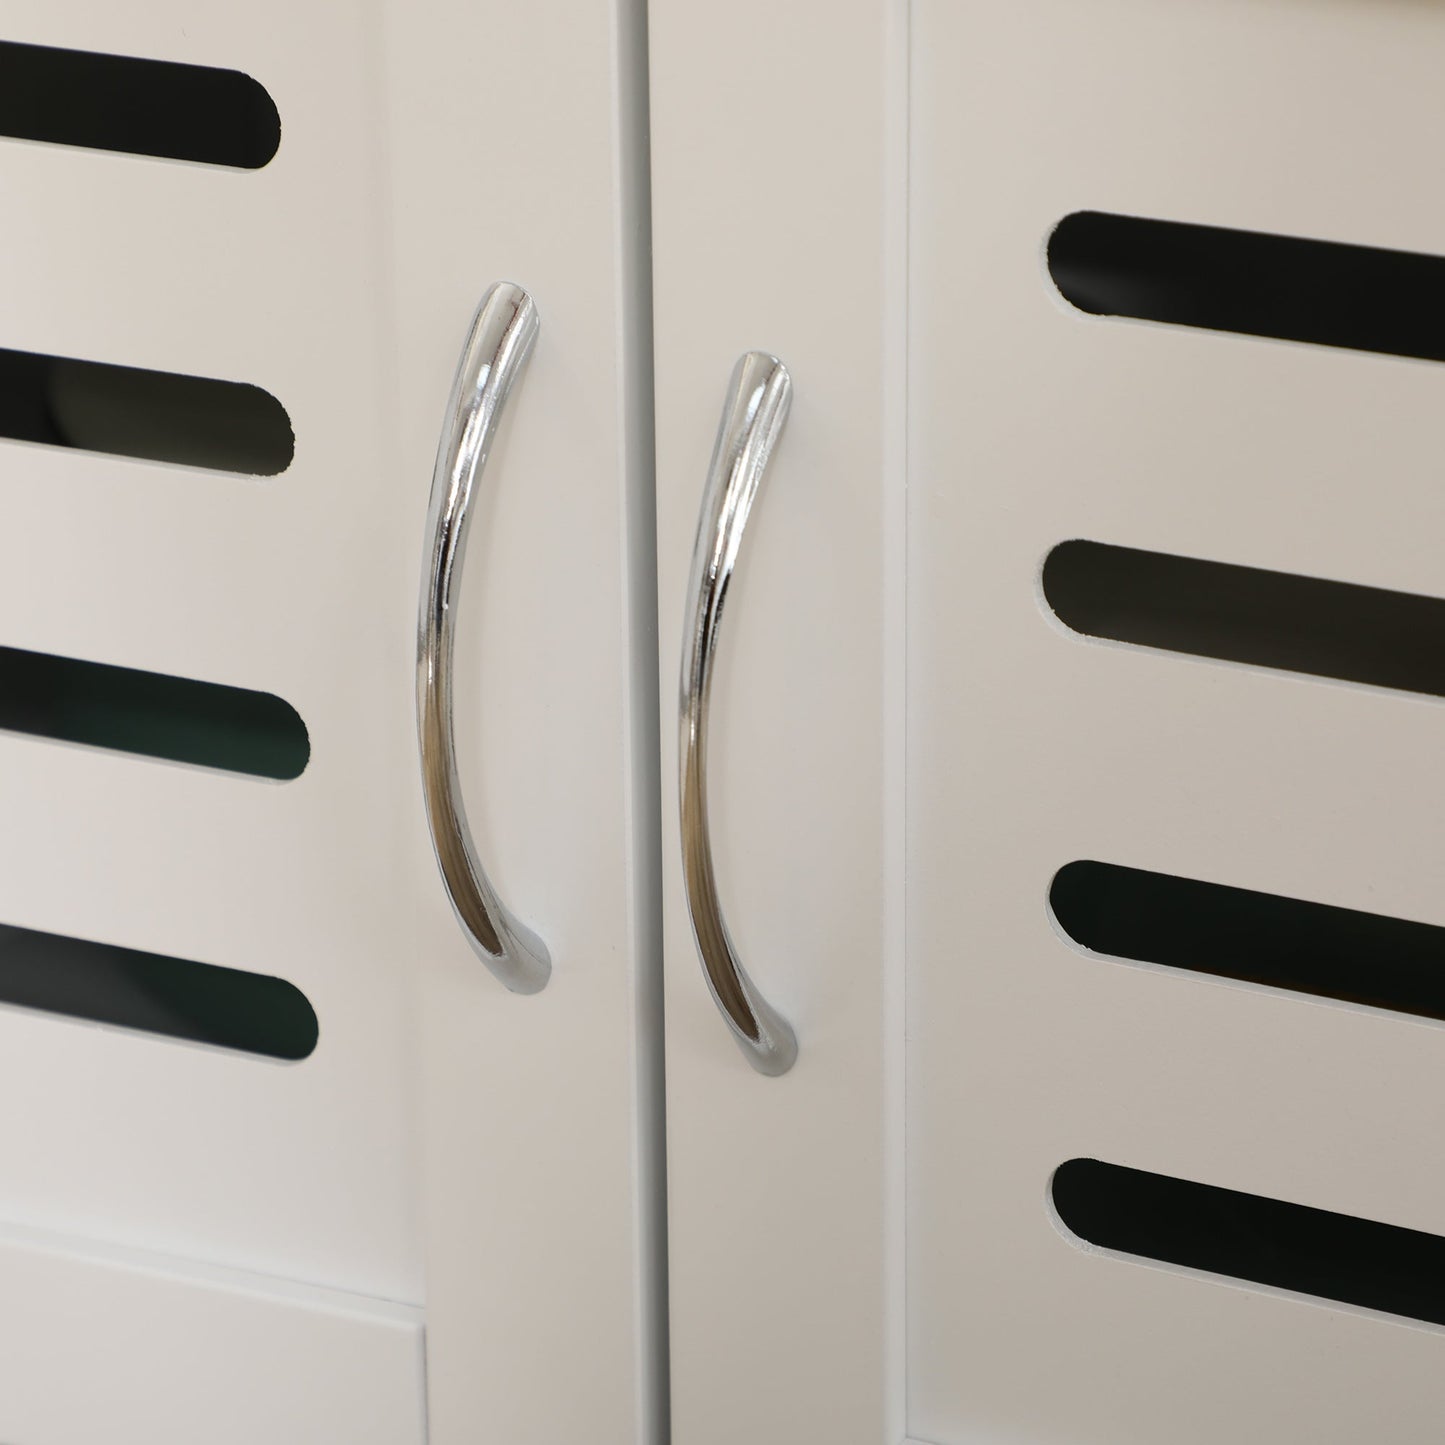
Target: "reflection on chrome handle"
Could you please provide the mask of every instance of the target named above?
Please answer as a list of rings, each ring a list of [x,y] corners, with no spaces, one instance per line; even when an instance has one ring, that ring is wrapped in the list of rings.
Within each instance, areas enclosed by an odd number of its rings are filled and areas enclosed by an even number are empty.
[[[533,994],[546,984],[552,967],[545,945],[506,911],[478,861],[462,801],[456,763],[452,706],[454,603],[459,584],[474,486],[483,469],[507,397],[526,364],[540,326],[534,304],[526,290],[504,282],[490,288],[475,315],[454,380],[433,480],[427,528],[428,548],[418,624],[417,687],[418,729],[425,800],[434,850],[455,914],[480,958],[510,991]]]
[[[709,833],[706,773],[708,708],[713,659],[725,597],[750,511],[772,450],[784,426],[791,400],[791,380],[781,361],[765,352],[748,352],[734,369],[709,471],[693,559],[688,606],[690,629],[684,643],[681,706],[681,831],[684,874],[692,926],[710,991],[751,1065],[764,1075],[780,1075],[792,1067],[798,1053],[794,1032],[758,992],[738,960],[718,901]]]

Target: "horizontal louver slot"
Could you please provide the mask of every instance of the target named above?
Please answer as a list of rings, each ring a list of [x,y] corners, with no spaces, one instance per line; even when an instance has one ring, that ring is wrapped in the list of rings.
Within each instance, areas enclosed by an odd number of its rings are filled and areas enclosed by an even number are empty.
[[[1075,631],[1100,638],[1409,691],[1445,695],[1445,599],[1083,541],[1070,541],[1055,547],[1046,560],[1041,577],[1045,598],[1060,620]]]
[[[306,727],[294,708],[275,695],[241,688],[10,648],[0,648],[0,729],[276,779],[293,779],[305,769],[310,749]]]
[[[1061,221],[1047,244],[1049,272],[1065,300],[1086,312],[1432,360],[1445,360],[1445,257],[1213,227],[1082,211]]]
[[[1159,873],[1080,860],[1058,871],[1048,897],[1057,923],[1076,944],[1098,953],[1445,1020],[1445,928]]]
[[[311,1004],[295,986],[279,978],[0,924],[0,1003],[19,1006],[287,1060],[303,1059],[316,1048],[318,1022]]]
[[[1122,1253],[1437,1324],[1445,1324],[1445,1239],[1419,1231],[1087,1159],[1074,1159],[1058,1168],[1052,1182],[1052,1201],[1063,1224],[1086,1243]]]
[[[257,81],[235,70],[0,41],[0,136],[55,144],[252,169],[266,165],[280,144],[280,119],[271,97]]]
[[[287,413],[274,396],[255,385],[0,348],[0,437],[252,475],[276,475],[288,467],[294,454],[294,436]]]

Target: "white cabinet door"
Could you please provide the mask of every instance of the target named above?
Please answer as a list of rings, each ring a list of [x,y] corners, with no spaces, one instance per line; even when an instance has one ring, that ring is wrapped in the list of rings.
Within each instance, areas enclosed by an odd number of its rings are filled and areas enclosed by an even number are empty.
[[[406,1309],[427,1328],[431,1440],[645,1439],[653,1385],[649,1248],[648,893],[632,862],[648,845],[652,770],[636,766],[653,705],[651,644],[635,667],[634,515],[641,475],[637,228],[636,18],[630,7],[270,0],[246,6],[15,0],[0,13],[7,133],[0,136],[0,346],[41,400],[0,420],[0,644],[11,662],[0,752],[0,924],[84,972],[57,937],[286,980],[308,1000],[320,1028],[314,1051],[289,1063],[139,1029],[98,1028],[37,1008],[0,1007],[0,1221],[101,1248],[138,1250]],[[467,325],[485,290],[503,279],[529,288],[542,333],[481,478],[458,614],[456,725],[461,783],[478,849],[500,894],[551,950],[551,983],[532,998],[504,990],[457,927],[434,862],[422,804],[414,701],[417,612],[432,469]],[[299,775],[284,781],[164,761],[167,712],[114,719],[91,688],[141,672],[273,694],[304,723]],[[15,103],[44,56],[19,44],[239,71],[265,90],[216,124],[221,148],[279,115],[274,157],[218,163],[140,132],[154,73],[106,100],[104,75],[76,88],[72,131],[54,77]],[[7,1384],[0,1392],[0,1439],[221,1438],[164,1412],[121,1420],[85,1394],[93,1329],[70,1358],[71,1393],[52,1397],[42,1432]],[[156,421],[154,382],[114,367],[244,383],[246,405],[284,408],[295,456],[264,467],[230,452],[255,421],[234,396],[184,394]],[[202,1310],[179,1360],[203,1360],[217,1401],[265,1385],[265,1372]],[[357,1371],[400,1371],[382,1390],[421,1389],[414,1349],[358,1353]],[[123,1328],[103,1341],[118,1376],[145,1332]],[[343,1412],[308,1438],[401,1439],[352,1431]],[[110,954],[85,964],[111,980],[139,962]],[[174,441],[189,426],[216,443],[213,456]],[[38,670],[50,691],[26,714],[24,690]],[[338,1361],[366,1328],[326,1337]],[[75,674],[71,659],[133,671]]]
[[[692,527],[726,374],[737,351],[766,348],[793,369],[793,414],[769,461],[728,597],[712,697],[711,837],[733,944],[759,990],[796,1029],[797,1062],[778,1078],[755,1073],[726,1034],[698,970],[674,807],[664,810],[674,1426],[684,1441],[1102,1445],[1435,1439],[1442,1401],[1441,973],[1437,754],[1440,742],[1438,485],[1439,313],[1445,213],[1426,176],[1445,113],[1437,78],[1445,31],[1436,8],[1404,3],[945,3],[699,7],[653,0],[663,778],[673,786],[672,709]],[[1139,230],[1139,218],[1214,230]]]

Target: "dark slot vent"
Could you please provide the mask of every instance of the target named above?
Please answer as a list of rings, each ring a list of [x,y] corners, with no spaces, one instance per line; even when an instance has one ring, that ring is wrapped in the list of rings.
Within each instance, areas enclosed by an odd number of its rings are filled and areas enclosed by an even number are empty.
[[[1052,1180],[1052,1198],[1061,1220],[1078,1238],[1102,1248],[1424,1321],[1445,1325],[1445,1238],[1404,1228],[1087,1159],[1074,1159],[1060,1166]]]
[[[1044,563],[1042,583],[1047,602],[1062,622],[1078,633],[1140,645],[1423,693],[1445,695],[1445,599],[1083,541],[1069,541],[1054,548]]]
[[[1077,861],[1065,866],[1054,878],[1048,899],[1059,925],[1076,944],[1099,953],[1441,1019],[1445,1019],[1445,928],[1216,884],[1091,861]]]
[[[276,106],[264,88],[251,77],[233,70],[0,41],[0,135],[27,140],[251,169],[262,167],[275,155],[280,142],[280,121]]]
[[[0,1002],[288,1060],[310,1056],[319,1038],[316,1014],[304,994],[283,979],[0,924]]]
[[[288,467],[294,454],[294,437],[287,413],[274,396],[254,385],[0,348],[0,437],[254,475],[276,475]]]
[[[1063,297],[1082,311],[1431,360],[1445,360],[1445,257],[1094,212],[1079,212],[1062,220],[1048,241],[1048,267]]]
[[[0,648],[0,728],[76,743],[284,780],[298,777],[308,763],[310,747],[306,727],[297,712],[278,696],[241,688],[9,648]]]

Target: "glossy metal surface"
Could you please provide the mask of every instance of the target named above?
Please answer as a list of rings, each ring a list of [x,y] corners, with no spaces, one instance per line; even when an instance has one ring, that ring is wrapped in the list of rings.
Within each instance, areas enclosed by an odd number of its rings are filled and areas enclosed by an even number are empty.
[[[533,994],[546,984],[552,964],[544,944],[508,912],[491,885],[477,857],[463,805],[456,764],[452,703],[454,602],[460,580],[472,497],[508,396],[529,358],[539,327],[535,305],[526,291],[507,282],[490,288],[476,314],[454,380],[432,486],[427,528],[428,548],[418,627],[417,692],[418,728],[425,800],[435,853],[454,912],[479,956],[510,991]]]
[[[689,628],[684,644],[681,704],[680,794],[682,855],[690,918],[710,992],[750,1063],[762,1074],[779,1075],[790,1069],[798,1054],[792,1027],[762,998],[738,960],[717,896],[709,830],[706,769],[708,712],[713,660],[724,603],[750,512],[771,453],[783,429],[791,401],[791,379],[776,356],[751,351],[739,359],[732,376],[706,484],[688,591]]]

